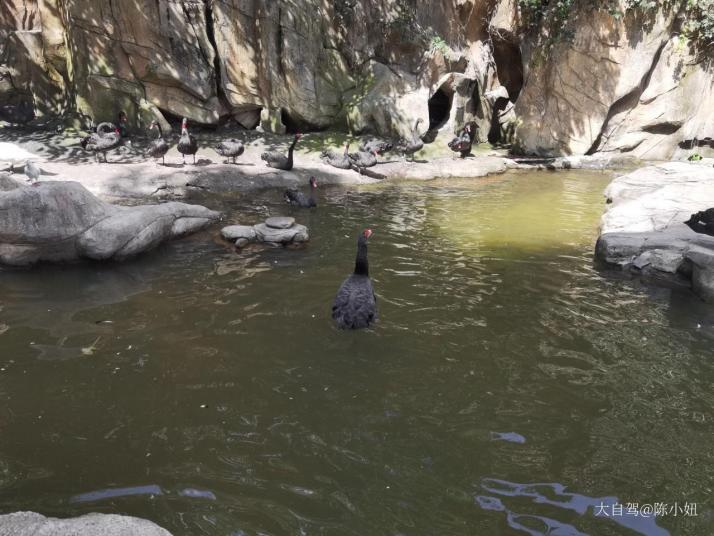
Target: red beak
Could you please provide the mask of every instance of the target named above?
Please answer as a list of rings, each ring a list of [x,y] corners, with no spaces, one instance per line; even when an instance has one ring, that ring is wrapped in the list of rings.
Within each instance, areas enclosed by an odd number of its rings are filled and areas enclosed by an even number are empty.
[[[371,229],[366,229],[363,234],[366,238],[370,238],[372,236],[373,232]]]

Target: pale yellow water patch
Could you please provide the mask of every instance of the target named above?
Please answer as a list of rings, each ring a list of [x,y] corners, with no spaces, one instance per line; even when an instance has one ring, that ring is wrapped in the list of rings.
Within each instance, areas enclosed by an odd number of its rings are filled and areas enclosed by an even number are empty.
[[[481,179],[434,182],[441,187],[447,185],[462,194],[467,189],[472,195],[438,196],[431,199],[430,218],[436,232],[447,237],[466,250],[509,256],[509,251],[515,254],[524,251],[533,252],[560,247],[573,248],[595,241],[599,221],[604,205],[603,190],[612,178],[610,173],[575,171],[571,172],[548,172],[512,173]]]

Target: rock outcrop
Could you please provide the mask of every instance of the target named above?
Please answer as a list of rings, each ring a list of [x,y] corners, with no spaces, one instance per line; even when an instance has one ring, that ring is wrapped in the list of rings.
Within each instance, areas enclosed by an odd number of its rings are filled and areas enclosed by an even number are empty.
[[[664,8],[646,11],[628,10],[624,0],[613,5],[627,15],[617,18],[608,10],[584,6],[571,16],[565,32],[572,34],[571,38],[562,37],[550,48],[544,46],[532,50],[527,66],[527,80],[515,108],[518,124],[516,138],[520,151],[543,156],[577,155],[599,153],[626,153],[647,160],[684,159],[693,151],[714,154],[714,145],[710,141],[714,136],[714,71],[709,57],[696,51],[692,44],[680,36],[678,12]]]
[[[701,165],[676,162],[655,166],[646,167],[616,179],[607,187],[605,194],[609,203],[607,211],[602,217],[601,234],[596,246],[596,257],[602,261],[639,272],[652,273],[656,275],[690,280],[693,291],[705,300],[714,302],[714,237],[694,231],[684,223],[695,213],[714,207],[714,169]]]
[[[77,182],[42,182],[35,186],[24,186],[0,192],[0,263],[15,266],[26,266],[41,262],[67,262],[81,259],[104,260],[122,260],[153,248],[167,240],[197,231],[220,218],[220,214],[201,206],[177,203],[143,206],[118,206],[102,202]]]
[[[162,0],[119,4],[108,0],[72,0],[62,3],[39,0],[8,0],[0,12],[0,57],[9,59],[0,69],[0,103],[30,98],[40,116],[76,111],[98,120],[112,119],[120,108],[127,112],[134,127],[145,127],[154,117],[185,116],[196,123],[213,124],[230,117],[249,129],[260,125],[275,132],[317,129],[350,125],[356,131],[369,131],[385,135],[405,135],[417,117],[431,119],[432,127],[456,129],[454,122],[476,119],[487,133],[491,118],[491,105],[483,95],[499,84],[489,44],[488,22],[493,2],[485,0],[372,1],[200,0]]]
[[[148,536],[171,536],[170,532],[147,520],[128,516],[94,513],[74,518],[65,519],[49,518],[34,512],[19,512],[0,516],[0,536]]]

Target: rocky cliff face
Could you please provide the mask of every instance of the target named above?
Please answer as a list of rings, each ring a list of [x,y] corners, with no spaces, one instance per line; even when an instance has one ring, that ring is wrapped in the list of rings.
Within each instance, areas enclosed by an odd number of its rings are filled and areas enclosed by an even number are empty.
[[[188,116],[192,121],[213,126],[230,118],[247,128],[262,127],[275,132],[335,128],[389,135],[408,135],[417,117],[423,119],[421,133],[428,140],[442,140],[467,121],[477,124],[481,141],[515,137],[524,153],[574,154],[629,151],[646,158],[670,157],[686,151],[680,145],[714,136],[714,123],[700,111],[702,102],[714,107],[713,72],[677,38],[677,17],[661,13],[652,20],[617,19],[604,12],[584,13],[572,20],[572,39],[564,40],[544,56],[533,36],[522,31],[517,0],[191,0],[5,0],[0,8],[0,104],[31,99],[39,115],[57,115],[74,110],[96,120],[111,119],[122,108],[140,129],[155,117]]]
[[[517,131],[518,143],[523,151],[546,155],[609,153],[628,153],[643,159],[685,158],[693,149],[707,156],[714,147],[714,63],[711,57],[696,52],[686,40],[679,37],[679,13],[661,11],[648,14],[630,12],[623,18],[614,17],[606,11],[588,9],[575,14],[570,25],[571,38],[560,40],[547,54],[540,49],[532,51],[524,90],[516,106],[519,125]],[[625,4],[621,2],[620,9],[625,12]]]

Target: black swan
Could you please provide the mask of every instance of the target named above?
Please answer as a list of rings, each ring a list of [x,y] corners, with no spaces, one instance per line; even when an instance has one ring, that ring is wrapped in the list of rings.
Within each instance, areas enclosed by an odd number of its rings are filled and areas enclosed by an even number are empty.
[[[349,156],[349,149],[350,143],[347,143],[343,153],[330,150],[323,151],[321,155],[321,160],[328,165],[341,169],[351,169],[352,165]]]
[[[356,153],[351,153],[348,155],[352,168],[360,172],[365,168],[375,166],[378,162],[377,156],[378,152],[374,149],[370,151],[360,151]]]
[[[293,141],[288,150],[287,156],[277,151],[272,151],[261,153],[261,159],[265,161],[267,166],[273,168],[288,171],[293,170],[293,152],[298,141],[303,135],[298,133],[295,136]]]
[[[28,178],[28,180],[34,187],[37,183],[37,181],[41,174],[40,168],[34,164],[30,159],[26,163],[24,170],[25,174]]]
[[[96,161],[99,161],[98,156],[101,152],[104,156],[104,161],[107,162],[106,152],[119,146],[121,142],[121,135],[120,130],[117,126],[114,131],[106,134],[94,133],[86,137],[80,141],[80,145],[85,149],[89,151],[94,152]]]
[[[371,152],[375,151],[380,154],[393,150],[393,143],[373,138],[359,145],[359,152]]]
[[[157,121],[153,121],[150,126],[150,130],[157,129],[157,138],[150,142],[146,154],[153,158],[162,158],[162,164],[165,164],[165,156],[170,147],[168,142],[164,139],[162,127]]]
[[[317,189],[318,185],[315,177],[311,176],[309,180],[310,189],[310,195],[309,197],[302,192],[294,189],[289,189],[285,191],[284,198],[287,203],[305,208],[312,208],[318,206],[313,195],[314,190]]]
[[[416,121],[412,131],[411,139],[401,139],[398,145],[399,149],[405,156],[408,155],[412,156],[413,161],[413,155],[424,147],[424,143],[418,133],[418,127],[422,120],[420,117]]]
[[[461,158],[466,158],[471,152],[473,141],[471,136],[472,128],[470,124],[465,126],[463,130],[454,138],[448,143],[448,147],[455,152],[460,153]]]
[[[235,165],[236,161],[236,158],[244,153],[245,147],[243,143],[236,139],[227,139],[229,140],[224,140],[214,147],[215,151],[221,156],[227,158],[232,158]]]
[[[181,135],[178,142],[177,148],[183,157],[183,162],[185,165],[185,155],[193,155],[193,162],[195,165],[196,161],[195,156],[198,150],[198,143],[196,139],[193,135],[189,134],[187,129],[188,123],[187,118],[182,118]]]
[[[691,228],[695,232],[714,236],[714,207],[706,210],[695,213],[691,217],[685,224]]]
[[[335,298],[332,309],[332,317],[340,329],[360,329],[369,327],[376,319],[376,299],[369,276],[367,242],[372,233],[371,229],[366,229],[360,236],[358,240],[357,252],[354,273],[343,282]]]
[[[15,105],[9,104],[0,106],[0,118],[10,123],[23,125],[30,122],[35,118],[34,106],[31,102],[24,100]]]

